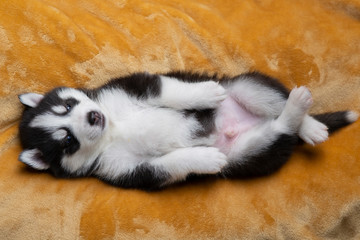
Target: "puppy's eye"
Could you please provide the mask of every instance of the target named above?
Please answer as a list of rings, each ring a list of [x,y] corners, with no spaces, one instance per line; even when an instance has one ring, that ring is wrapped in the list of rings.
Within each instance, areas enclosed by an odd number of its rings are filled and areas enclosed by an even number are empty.
[[[67,112],[73,111],[72,110],[74,107],[75,106],[78,104],[78,101],[73,98],[68,98],[70,99],[66,99],[64,102],[64,106]]]
[[[64,146],[66,147],[70,146],[73,140],[73,136],[70,134],[68,134],[64,139]]]
[[[61,148],[62,146],[63,153],[68,155],[72,154],[78,150],[80,146],[80,145],[76,138],[70,131],[71,130],[65,129],[67,132],[66,136],[63,139],[61,143]]]
[[[69,112],[71,109],[72,107],[68,102],[65,106],[66,110]]]

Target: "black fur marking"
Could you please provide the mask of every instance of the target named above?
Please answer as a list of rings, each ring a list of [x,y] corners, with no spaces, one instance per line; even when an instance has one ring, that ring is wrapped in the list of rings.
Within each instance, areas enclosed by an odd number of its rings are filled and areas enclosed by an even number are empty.
[[[180,71],[173,71],[175,72],[171,72],[164,75],[165,76],[176,78],[184,82],[194,83],[199,82],[209,81],[211,80],[216,81],[220,81],[220,82],[229,80],[234,79],[226,76],[220,77],[219,77],[215,74],[210,75],[206,73],[192,73]]]
[[[103,178],[102,180],[110,184],[115,186],[119,186],[125,188],[135,188],[149,191],[154,190],[160,189],[162,186],[170,177],[168,173],[157,168],[147,163],[142,163],[130,172],[126,174],[121,175],[115,180],[110,180]]]
[[[64,114],[60,114],[61,115],[65,115],[72,111],[72,110],[75,106],[79,104],[79,101],[73,98],[69,98],[65,100],[63,104],[64,106],[67,110]],[[58,113],[55,112],[55,114],[59,114]]]
[[[56,177],[61,178],[76,178],[85,177],[94,176],[93,173],[96,172],[99,167],[99,158],[96,158],[95,160],[89,168],[87,169],[82,168],[80,172],[71,173],[62,168],[61,164],[60,166],[60,161],[54,161],[52,166],[50,170],[50,173]]]
[[[164,76],[174,77],[185,82],[200,82],[212,80],[215,81],[219,81],[221,84],[230,82],[229,83],[239,80],[246,79],[250,79],[279,92],[283,95],[284,98],[288,98],[290,92],[280,81],[274,78],[268,76],[259,72],[253,72],[241,74],[233,77],[225,76],[218,77],[217,74],[210,75],[205,73],[192,73],[177,71],[178,72],[173,72],[165,74]]]
[[[244,179],[263,176],[269,175],[274,172],[278,170],[288,159],[297,143],[298,139],[297,135],[293,135],[281,134],[278,138],[274,143],[262,152],[261,151],[258,155],[246,157],[245,161],[232,162],[227,165],[222,171],[221,176],[229,178],[237,178]]]
[[[21,131],[21,138],[22,142],[26,143],[26,149],[33,149],[35,148],[40,150],[42,154],[41,159],[50,165],[49,171],[56,177],[69,177],[70,175],[61,167],[60,162],[61,158],[63,155],[63,149],[60,142],[52,139],[50,134],[40,129],[36,128],[26,128]]]
[[[61,165],[61,158],[54,158],[50,163],[50,173],[54,176],[58,178],[72,178],[77,177],[77,175],[69,172],[64,169]]]
[[[98,96],[99,91],[97,91],[101,89],[101,86],[100,88],[94,89],[92,89],[78,88],[76,89],[86,94],[91,100],[96,101]]]
[[[329,135],[336,131],[343,127],[344,127],[352,123],[347,118],[348,111],[337,111],[339,112],[326,113],[313,115],[314,118],[319,121],[325,124],[328,128]]]
[[[63,99],[62,99],[58,96],[58,92],[64,88],[60,87],[54,89],[45,95],[44,97],[37,107],[35,108],[28,107],[26,106],[24,110],[22,115],[20,124],[19,129],[21,143],[24,148],[28,148],[27,146],[30,141],[25,141],[23,134],[24,130],[27,129],[27,131],[32,131],[28,129],[31,122],[36,116],[41,115],[46,112],[51,112],[58,115],[60,114],[54,112],[52,109],[53,106],[57,106],[60,105],[65,106],[65,103]],[[69,100],[71,104],[75,105],[78,104],[78,101],[74,99],[70,98]],[[32,135],[35,136],[37,135]]]
[[[64,103],[62,99],[58,97],[58,91],[59,91],[64,88],[55,88],[44,96],[44,97],[36,108],[33,108],[26,106],[22,117],[22,124],[30,123],[31,121],[35,116],[43,114],[45,112],[53,112],[51,108],[54,106],[60,105],[64,105]]]
[[[161,87],[161,78],[157,75],[153,75],[146,73],[136,73],[131,75],[124,77],[117,78],[112,80],[99,89],[97,90],[105,89],[118,88],[122,89],[129,94],[138,98],[139,99],[146,99],[150,97],[156,97],[160,95]]]
[[[198,130],[195,134],[196,137],[206,137],[210,135],[213,131],[215,127],[215,121],[214,123],[215,117],[215,110],[213,109],[206,109],[202,110],[185,110],[183,114],[187,117],[193,117],[202,125],[202,129]]]
[[[71,133],[69,129],[65,128],[66,132],[67,130],[67,135],[66,137],[70,136],[71,138],[68,142],[66,138],[61,141],[60,144],[63,149],[64,153],[68,155],[72,155],[73,154],[80,148],[80,144],[77,138]]]

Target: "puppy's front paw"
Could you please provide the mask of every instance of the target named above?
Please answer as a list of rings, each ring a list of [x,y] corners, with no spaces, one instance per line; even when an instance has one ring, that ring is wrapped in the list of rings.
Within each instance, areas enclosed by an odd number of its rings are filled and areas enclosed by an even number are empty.
[[[195,156],[198,170],[197,173],[206,174],[215,174],[220,172],[223,167],[227,164],[227,159],[226,155],[221,152],[220,152],[218,148],[211,147],[207,147],[200,150],[202,151],[196,156]]]
[[[199,88],[199,94],[197,94],[197,101],[199,101],[199,105],[205,108],[216,108],[227,96],[226,91],[220,84],[213,81],[209,81],[205,82],[199,83],[198,90]]]

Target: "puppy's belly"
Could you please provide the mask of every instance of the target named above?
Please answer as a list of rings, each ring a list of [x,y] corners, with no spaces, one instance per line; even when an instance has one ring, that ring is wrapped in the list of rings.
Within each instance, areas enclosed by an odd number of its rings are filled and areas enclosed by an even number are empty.
[[[215,122],[216,126],[216,141],[214,146],[220,149],[223,153],[227,154],[230,150],[233,143],[245,132],[252,128],[260,122],[261,118],[253,114],[248,111],[242,106],[233,98],[230,96],[223,101],[218,109]]]

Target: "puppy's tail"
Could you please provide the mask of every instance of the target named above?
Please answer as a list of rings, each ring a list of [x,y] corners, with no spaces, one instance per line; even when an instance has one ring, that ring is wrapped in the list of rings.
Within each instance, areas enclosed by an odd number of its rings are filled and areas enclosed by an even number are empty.
[[[336,131],[354,122],[359,118],[359,114],[353,111],[339,111],[335,112],[327,113],[312,115],[315,119],[321,122],[327,126],[329,134],[331,134]]]

